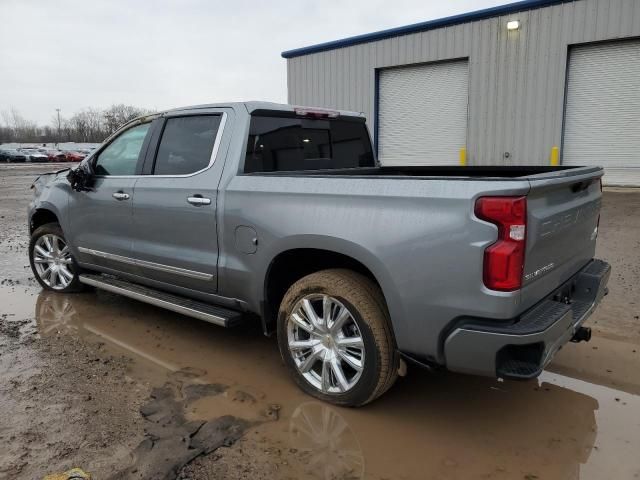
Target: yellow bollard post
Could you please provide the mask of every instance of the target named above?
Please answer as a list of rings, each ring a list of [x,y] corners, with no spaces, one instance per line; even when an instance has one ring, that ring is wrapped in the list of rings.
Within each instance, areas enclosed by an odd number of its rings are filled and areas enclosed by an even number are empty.
[[[460,150],[459,155],[459,165],[461,166],[465,166],[467,165],[466,152],[467,154],[466,147],[462,147]]]
[[[559,149],[557,146],[553,146],[551,150],[550,159],[550,165],[553,166],[558,166],[559,164]]]

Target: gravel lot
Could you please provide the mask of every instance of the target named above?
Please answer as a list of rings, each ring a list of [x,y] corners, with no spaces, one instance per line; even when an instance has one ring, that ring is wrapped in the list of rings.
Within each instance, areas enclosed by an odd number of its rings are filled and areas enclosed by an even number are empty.
[[[60,168],[52,165],[0,165],[0,446],[0,479],[38,479],[79,466],[96,479],[126,478],[239,479],[425,479],[640,479],[640,237],[640,192],[631,190],[605,190],[597,255],[613,264],[610,293],[588,324],[595,329],[591,343],[568,344],[538,380],[529,382],[502,382],[441,372],[432,374],[414,369],[380,400],[360,410],[328,406],[304,396],[289,379],[279,357],[275,340],[263,337],[257,325],[227,330],[104,292],[63,295],[42,293],[28,269],[25,211],[31,194],[28,188],[37,172]]]

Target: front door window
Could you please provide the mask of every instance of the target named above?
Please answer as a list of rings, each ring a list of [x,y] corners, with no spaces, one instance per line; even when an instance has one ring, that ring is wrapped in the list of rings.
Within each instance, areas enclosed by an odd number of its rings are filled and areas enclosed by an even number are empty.
[[[144,140],[149,130],[151,123],[145,123],[131,128],[122,133],[107,146],[99,155],[96,161],[95,168],[95,174],[101,176],[124,175],[134,175]]]

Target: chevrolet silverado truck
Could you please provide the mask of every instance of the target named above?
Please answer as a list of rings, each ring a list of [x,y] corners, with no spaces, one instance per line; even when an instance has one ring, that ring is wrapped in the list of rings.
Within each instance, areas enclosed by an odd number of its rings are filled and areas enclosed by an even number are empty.
[[[501,167],[379,166],[363,114],[258,102],[194,106],[146,116],[126,124],[76,168],[40,176],[33,184],[34,196],[29,208],[30,261],[35,277],[44,289],[67,293],[93,286],[226,327],[255,318],[268,336],[275,332],[284,365],[305,392],[336,405],[361,406],[385,393],[410,362],[431,368],[509,379],[535,379],[564,344],[590,339],[590,330],[582,325],[606,293],[611,266],[594,258],[602,193],[600,167],[505,166]]]

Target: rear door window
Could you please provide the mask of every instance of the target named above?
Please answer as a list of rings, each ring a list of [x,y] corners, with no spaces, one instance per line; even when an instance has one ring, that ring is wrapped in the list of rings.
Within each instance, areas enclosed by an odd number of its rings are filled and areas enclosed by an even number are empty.
[[[196,115],[190,116],[169,118],[166,121],[158,148],[154,168],[154,175],[180,175],[191,174],[203,170],[209,166],[213,149],[220,125],[221,115]]]
[[[357,119],[313,119],[296,117],[255,115],[251,119],[245,162],[245,173],[260,172],[287,171],[373,167],[374,161],[370,140],[364,121]]]

